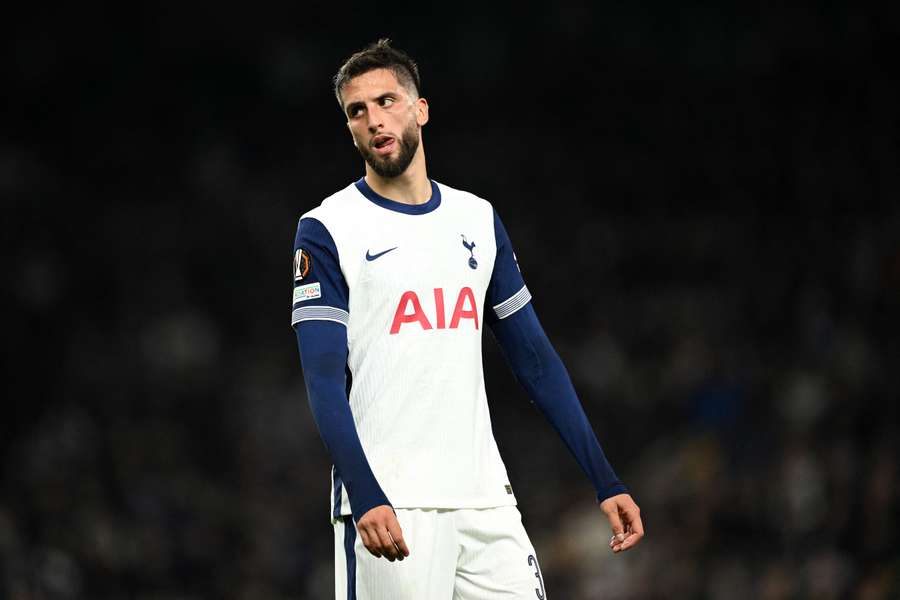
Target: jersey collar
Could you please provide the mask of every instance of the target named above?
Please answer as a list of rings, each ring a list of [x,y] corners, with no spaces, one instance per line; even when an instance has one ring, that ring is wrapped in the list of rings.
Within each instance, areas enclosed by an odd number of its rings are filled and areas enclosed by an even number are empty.
[[[432,192],[431,197],[426,203],[417,205],[411,205],[391,200],[380,195],[370,188],[363,176],[355,184],[356,188],[369,200],[380,207],[397,212],[413,215],[417,215],[426,214],[438,208],[441,202],[441,194],[438,185],[432,180],[430,180]]]

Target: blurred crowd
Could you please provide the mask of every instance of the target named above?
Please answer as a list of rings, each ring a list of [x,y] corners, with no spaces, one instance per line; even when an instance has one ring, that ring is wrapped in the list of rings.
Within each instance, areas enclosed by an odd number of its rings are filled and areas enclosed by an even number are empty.
[[[560,599],[886,599],[900,597],[900,493],[897,402],[900,317],[899,87],[884,58],[899,48],[883,20],[851,8],[735,17],[714,11],[685,17],[631,13],[580,23],[558,16],[587,9],[565,2],[544,20],[555,46],[530,49],[516,33],[447,22],[468,34],[466,45],[394,35],[419,60],[433,119],[424,132],[432,178],[491,199],[505,221],[539,316],[566,365],[605,450],[641,507],[648,536],[636,550],[614,557],[607,548],[609,533],[586,478],[511,376],[489,332],[485,332],[485,369],[494,429],[552,597]],[[63,20],[26,19],[11,41],[8,102],[18,117],[0,132],[0,190],[6,215],[5,346],[7,410],[0,427],[0,599],[321,599],[333,597],[333,540],[328,514],[329,460],[309,412],[289,312],[291,246],[298,216],[363,173],[327,84],[340,60],[377,35],[352,23],[343,36],[245,33],[260,23],[227,12],[208,28],[188,8],[185,15],[158,17],[139,32],[71,32]],[[602,78],[581,67],[579,60],[602,66]]]

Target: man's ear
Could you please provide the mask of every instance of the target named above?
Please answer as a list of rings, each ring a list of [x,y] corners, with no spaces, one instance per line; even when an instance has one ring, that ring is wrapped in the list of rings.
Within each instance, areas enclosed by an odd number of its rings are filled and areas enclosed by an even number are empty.
[[[416,121],[419,126],[424,126],[428,122],[429,118],[429,107],[427,101],[423,98],[419,98],[415,101],[416,117]]]

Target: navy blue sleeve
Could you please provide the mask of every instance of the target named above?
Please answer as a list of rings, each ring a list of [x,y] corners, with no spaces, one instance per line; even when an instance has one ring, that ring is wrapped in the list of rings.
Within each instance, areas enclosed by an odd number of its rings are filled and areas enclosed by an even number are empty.
[[[347,338],[345,326],[335,322],[319,320],[301,322],[297,327],[297,337],[311,411],[321,436],[334,463],[336,471],[347,490],[353,516],[356,521],[369,510],[377,506],[390,504],[373,473],[364,452],[356,430],[347,396],[346,383]]]
[[[499,220],[495,215],[498,245],[497,263],[486,300],[493,307],[493,311],[486,310],[486,318],[516,378],[524,388],[533,402],[556,430],[594,486],[598,501],[628,491],[611,467],[584,412],[565,367],[545,333],[530,302],[531,297],[519,272],[509,239]]]
[[[324,320],[347,324],[349,319],[349,291],[340,266],[338,252],[332,237],[325,226],[319,221],[313,218],[305,218],[300,220],[294,242],[294,254],[293,277],[294,281],[291,324],[294,326],[303,321]]]
[[[485,319],[488,325],[505,318],[513,314],[530,301],[531,297],[522,276],[508,235],[496,211],[494,211],[494,226],[497,251],[492,274],[485,299]]]
[[[294,246],[294,288],[291,326],[295,328],[311,412],[340,479],[347,490],[354,521],[372,508],[390,503],[371,470],[356,429],[347,395],[346,369],[348,350],[347,334],[349,290],[339,266],[338,251],[330,234],[320,221],[309,218],[300,220]]]

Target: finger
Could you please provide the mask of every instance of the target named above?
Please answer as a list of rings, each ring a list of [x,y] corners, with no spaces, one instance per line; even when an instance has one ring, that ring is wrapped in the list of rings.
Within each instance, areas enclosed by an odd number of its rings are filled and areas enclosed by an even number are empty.
[[[630,524],[631,532],[622,543],[621,550],[625,550],[633,547],[639,543],[644,534],[644,529],[639,514],[632,515],[632,520]]]
[[[624,532],[622,522],[618,513],[618,510],[613,510],[606,513],[608,519],[613,533],[616,538],[620,540],[624,538],[623,533]]]
[[[410,554],[409,549],[405,542],[402,531],[398,521],[396,519],[388,523],[387,528],[392,541],[400,554],[399,559],[401,560]]]
[[[383,526],[377,530],[378,543],[380,544],[379,550],[385,558],[392,562],[398,557],[399,553],[392,540],[386,528]]]
[[[359,534],[363,544],[370,553],[376,558],[380,558],[381,554],[377,551],[375,546],[372,542],[371,536],[368,533],[365,528],[358,528]]]
[[[643,536],[643,526],[640,517],[640,511],[636,504],[623,509],[622,516],[626,526],[625,531],[626,533],[621,542],[616,542],[612,547],[614,552],[618,552],[626,550],[637,544]]]
[[[636,507],[629,515],[629,527],[632,533],[643,536],[644,532],[644,528],[642,522],[639,509]]]
[[[394,541],[393,536],[388,531],[388,534],[391,539],[392,544],[395,551],[397,555],[397,560],[401,561],[404,560],[405,556],[403,552],[400,548],[398,544]]]
[[[639,542],[641,538],[635,534],[633,534],[627,538],[620,544],[614,548],[614,552],[619,552],[631,549]]]
[[[617,550],[618,552],[629,550],[636,546],[640,540],[640,536],[633,535],[625,540],[619,547]]]

